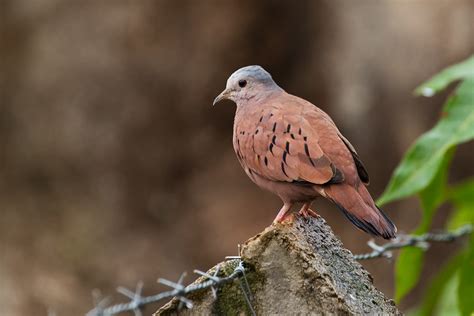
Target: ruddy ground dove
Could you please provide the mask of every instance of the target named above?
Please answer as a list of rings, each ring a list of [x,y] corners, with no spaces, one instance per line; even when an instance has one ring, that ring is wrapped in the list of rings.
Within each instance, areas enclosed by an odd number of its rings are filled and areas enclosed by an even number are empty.
[[[305,216],[314,215],[310,208],[311,203],[319,196],[326,198],[335,204],[352,223],[365,232],[388,239],[395,237],[396,227],[392,222],[375,204],[366,187],[369,182],[369,176],[357,153],[352,145],[340,132],[331,118],[323,111],[308,101],[287,93],[274,82],[270,74],[259,66],[248,66],[235,71],[227,81],[226,89],[214,100],[214,105],[224,99],[230,99],[237,104],[233,133],[233,146],[239,161],[248,176],[257,185],[278,195],[284,204],[273,222],[282,222],[294,203],[304,203],[299,213]]]

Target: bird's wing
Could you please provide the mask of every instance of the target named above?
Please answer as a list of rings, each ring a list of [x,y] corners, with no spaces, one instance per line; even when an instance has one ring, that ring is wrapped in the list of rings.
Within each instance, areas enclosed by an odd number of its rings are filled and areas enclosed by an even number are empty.
[[[349,141],[341,134],[339,134],[340,137],[351,153],[355,163],[355,165],[357,169],[358,174],[362,182],[368,185],[370,181],[368,173],[363,163],[357,153],[355,149]]]
[[[248,126],[243,125],[241,129],[247,129],[246,134],[237,130],[237,154],[242,163],[253,172],[272,181],[301,182],[315,184],[339,183],[344,181],[344,174],[338,163],[343,167],[349,163],[340,158],[338,151],[346,152],[350,158],[350,153],[342,141],[337,135],[338,131],[330,119],[317,113],[304,113],[304,109],[300,106],[292,106],[288,103],[294,100],[285,100],[284,107],[276,107],[264,110],[255,128],[249,131]],[[327,137],[337,137],[334,141],[327,141]],[[330,146],[329,150],[325,150],[324,146]]]

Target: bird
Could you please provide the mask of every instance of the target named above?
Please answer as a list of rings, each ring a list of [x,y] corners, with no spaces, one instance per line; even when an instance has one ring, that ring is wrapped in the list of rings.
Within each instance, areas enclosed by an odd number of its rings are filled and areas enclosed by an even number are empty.
[[[238,69],[228,78],[225,89],[214,99],[213,106],[225,99],[233,101],[237,105],[235,114],[233,130],[233,146],[239,162],[247,175],[256,185],[279,196],[284,204],[272,223],[281,223],[288,219],[292,206],[297,203],[303,203],[299,213],[305,217],[318,215],[310,208],[313,201],[319,197],[325,198],[332,202],[356,227],[369,234],[389,239],[395,238],[397,230],[396,226],[382,210],[376,205],[367,188],[369,181],[369,175],[357,152],[350,142],[344,137],[328,114],[305,99],[288,93],[276,84],[269,72],[259,65],[252,65]]]

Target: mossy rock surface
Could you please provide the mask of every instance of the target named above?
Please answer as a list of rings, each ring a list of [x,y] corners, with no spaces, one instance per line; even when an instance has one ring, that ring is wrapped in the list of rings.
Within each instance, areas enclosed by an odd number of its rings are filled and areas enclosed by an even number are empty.
[[[342,315],[364,315],[368,314],[385,315],[401,315],[393,301],[387,298],[373,286],[370,274],[357,262],[352,258],[352,254],[340,242],[322,218],[303,218],[296,215],[292,221],[279,225],[272,225],[261,233],[247,241],[242,249],[242,258],[246,265],[246,275],[252,294],[252,305],[257,315],[333,314]],[[196,292],[188,296],[194,303],[193,310],[181,309],[178,299],[174,299],[157,311],[156,315],[251,315],[238,280],[218,288],[216,299],[210,289]],[[219,276],[229,275],[235,269],[236,261],[221,262]],[[203,282],[206,278],[199,278],[195,282]],[[215,271],[215,267],[209,271],[210,275]]]

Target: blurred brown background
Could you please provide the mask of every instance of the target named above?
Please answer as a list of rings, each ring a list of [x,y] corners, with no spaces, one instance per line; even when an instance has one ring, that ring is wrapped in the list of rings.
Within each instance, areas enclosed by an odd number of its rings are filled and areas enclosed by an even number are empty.
[[[91,290],[97,288],[110,295],[118,284],[133,287],[138,280],[145,280],[145,294],[162,289],[154,282],[158,276],[176,279],[183,270],[206,269],[236,251],[238,245],[270,224],[281,204],[278,198],[257,188],[248,180],[233,154],[231,139],[234,105],[228,101],[212,109],[212,99],[224,88],[227,77],[240,66],[262,64],[286,91],[306,98],[327,111],[358,150],[371,175],[371,192],[378,197],[405,150],[415,138],[435,123],[446,93],[433,99],[414,98],[412,91],[417,85],[447,65],[462,60],[474,51],[474,2],[466,0],[320,1],[118,1],[0,0],[0,314],[5,315],[46,314],[49,307],[60,315],[81,315],[91,308]],[[365,251],[368,237],[350,224],[334,207],[322,202],[316,208],[353,252]],[[420,216],[416,199],[384,207],[403,232],[416,227]],[[393,263],[382,259],[363,263],[374,276],[376,285],[390,297],[393,293]],[[420,285],[402,306],[404,310],[413,305],[450,247],[435,246],[429,253],[429,263]],[[473,172],[474,151],[460,149],[452,168],[453,181]],[[447,212],[443,211],[435,223],[439,228]]]

